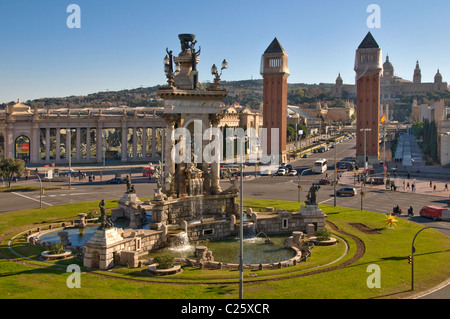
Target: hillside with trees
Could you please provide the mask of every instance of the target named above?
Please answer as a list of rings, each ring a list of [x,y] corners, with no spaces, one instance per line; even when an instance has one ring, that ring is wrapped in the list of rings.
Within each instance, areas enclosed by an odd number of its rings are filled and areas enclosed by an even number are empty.
[[[162,102],[158,97],[156,92],[161,86],[156,86],[144,88],[143,87],[117,91],[107,91],[99,92],[82,96],[74,96],[50,98],[43,98],[25,101],[23,103],[32,107],[55,109],[60,108],[87,108],[116,107],[124,105],[131,107],[145,106],[146,107],[155,107],[162,106]],[[256,80],[228,81],[222,81],[221,86],[229,91],[229,96],[222,101],[227,105],[231,105],[236,102],[252,109],[260,109],[262,105],[263,95],[263,79]],[[335,105],[334,100],[339,105],[342,101],[331,97],[329,93],[315,84],[301,84],[288,84],[288,105],[300,105],[310,107],[314,107],[317,101],[327,101],[330,108]],[[12,101],[8,103],[0,104],[0,109],[4,109],[6,105],[13,105],[17,101]]]

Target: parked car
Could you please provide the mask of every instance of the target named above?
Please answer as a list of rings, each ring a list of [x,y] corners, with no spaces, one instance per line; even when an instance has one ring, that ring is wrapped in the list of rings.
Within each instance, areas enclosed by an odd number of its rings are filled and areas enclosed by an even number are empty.
[[[303,154],[302,158],[308,158],[308,154],[306,153],[304,154]]]
[[[293,169],[292,165],[290,164],[288,164],[283,167],[286,169],[286,173],[288,173],[292,171]]]
[[[358,193],[357,192],[355,188],[342,188],[336,191],[336,195],[341,195],[354,196]]]
[[[265,169],[261,170],[261,171],[260,175],[265,176],[269,176],[273,173],[272,172],[270,168]]]
[[[285,175],[286,173],[286,169],[282,168],[279,168],[277,172],[277,175],[282,176],[280,175]]]
[[[291,176],[296,176],[298,174],[297,170],[293,169],[289,171],[288,175]]]
[[[126,182],[121,178],[119,177],[115,177],[111,179],[106,182],[106,183],[111,184],[122,184]]]
[[[326,179],[320,179],[319,182],[320,185],[329,185],[331,184],[330,180]]]

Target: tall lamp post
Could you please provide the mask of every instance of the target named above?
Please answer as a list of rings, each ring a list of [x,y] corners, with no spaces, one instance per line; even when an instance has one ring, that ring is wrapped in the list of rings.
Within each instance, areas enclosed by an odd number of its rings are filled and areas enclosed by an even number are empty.
[[[363,184],[365,183],[367,171],[368,165],[367,161],[366,148],[366,133],[367,131],[371,131],[371,128],[362,128],[364,129],[360,129],[360,131],[364,131],[364,181],[361,181],[361,210],[363,210]]]
[[[36,171],[35,174],[38,178],[40,183],[40,208],[42,208],[42,189],[43,191],[42,186],[42,181],[38,173]]]
[[[333,182],[334,188],[334,207],[336,207],[336,193],[337,173],[337,145],[336,140],[335,138],[334,145],[334,184]]]
[[[244,149],[245,145],[246,137],[241,137],[240,158],[240,227],[239,232],[240,244],[239,267],[239,299],[243,299],[243,269],[244,265],[243,260],[243,165],[245,158],[245,154]]]
[[[69,131],[69,137],[68,141],[69,141],[68,147],[68,151],[69,169],[69,174],[68,172],[69,180],[69,189],[71,189],[71,133],[72,129],[71,128],[67,131]],[[67,151],[66,152],[67,154]]]

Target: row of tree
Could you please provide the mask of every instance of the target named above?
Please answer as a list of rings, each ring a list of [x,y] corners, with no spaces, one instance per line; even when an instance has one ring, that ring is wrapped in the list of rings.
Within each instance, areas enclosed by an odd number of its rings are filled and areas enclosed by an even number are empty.
[[[416,122],[412,124],[413,133],[417,139],[423,139],[422,147],[423,149],[423,153],[430,156],[434,160],[438,160],[438,146],[437,127],[435,121],[429,121],[427,118],[422,121]]]

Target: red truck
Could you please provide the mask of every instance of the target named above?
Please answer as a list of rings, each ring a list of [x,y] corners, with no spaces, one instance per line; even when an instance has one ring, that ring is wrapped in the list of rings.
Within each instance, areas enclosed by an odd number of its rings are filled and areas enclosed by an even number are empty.
[[[450,212],[447,208],[434,206],[426,206],[421,209],[419,215],[425,217],[432,218],[435,220],[449,220],[450,218]]]

